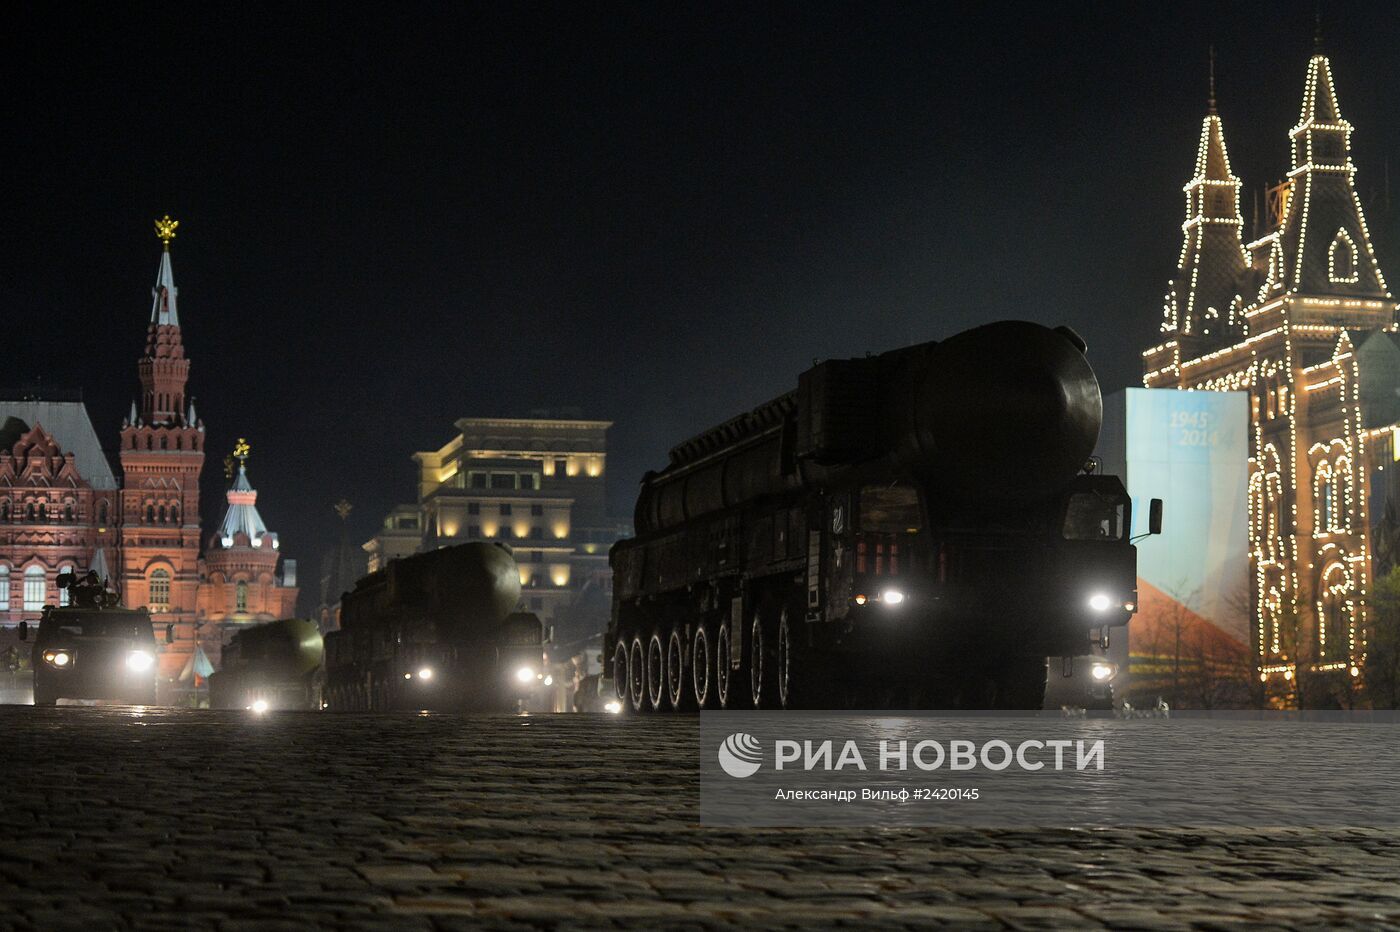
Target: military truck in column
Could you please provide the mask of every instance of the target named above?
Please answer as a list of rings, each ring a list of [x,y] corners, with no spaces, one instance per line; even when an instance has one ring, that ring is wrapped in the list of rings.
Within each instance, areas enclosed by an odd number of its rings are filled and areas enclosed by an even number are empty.
[[[635,510],[636,537],[613,546],[614,603],[606,637],[607,669],[619,701],[635,713],[700,708],[1040,708],[1049,658],[1087,654],[1136,613],[1136,550],[1129,538],[1131,502],[1120,479],[1093,471],[1091,459],[1102,421],[1102,398],[1082,340],[1070,329],[1008,320],[874,356],[826,361],[799,375],[796,389],[678,445],[664,470],[645,475]],[[1160,522],[1160,502],[1153,502],[1152,523]]]
[[[209,677],[210,707],[216,709],[250,709],[261,712],[275,710],[319,710],[322,701],[320,675],[324,652],[323,638],[315,623],[306,619],[290,618],[274,621],[237,631],[221,651],[221,667]]]
[[[440,710],[445,711],[513,711],[540,691],[544,674],[544,628],[536,614],[514,611],[521,594],[519,569],[509,548],[501,543],[471,542],[391,561],[387,566],[363,578],[342,598],[341,629],[326,634],[325,700],[330,711]]]

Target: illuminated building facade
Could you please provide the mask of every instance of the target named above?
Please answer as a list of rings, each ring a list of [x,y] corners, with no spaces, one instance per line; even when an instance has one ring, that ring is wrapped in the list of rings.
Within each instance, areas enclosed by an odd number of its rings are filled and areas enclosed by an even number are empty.
[[[205,457],[205,428],[186,392],[191,365],[184,349],[170,247],[178,222],[166,218],[155,223],[163,244],[144,350],[137,367],[141,392],[121,426],[118,445],[119,480],[78,394],[13,392],[13,400],[0,400],[0,625],[10,627],[0,638],[10,644],[18,621],[37,621],[45,604],[61,604],[67,595],[55,586],[59,573],[94,570],[120,593],[122,605],[149,608],[159,631],[173,624],[174,643],[164,647],[159,660],[161,678],[188,686],[195,684],[197,644],[208,658],[217,659],[225,621],[252,621],[291,616],[295,607],[294,569],[276,577],[277,548],[269,555],[237,533],[228,547],[219,538],[211,542],[207,562],[200,559],[199,481]],[[230,514],[251,512],[256,520],[256,496],[242,471],[230,494]],[[238,583],[248,582],[247,612],[238,611]],[[264,544],[276,540],[262,529]]]
[[[542,418],[465,418],[456,422],[457,435],[441,449],[414,454],[419,473],[418,502],[393,509],[379,533],[364,545],[372,571],[408,553],[475,540],[501,541],[510,545],[520,568],[523,590],[521,607],[557,627],[556,640],[565,643],[600,633],[611,604],[611,578],[607,560],[611,544],[630,532],[627,524],[607,516],[605,482],[607,421]]]
[[[36,621],[44,604],[61,604],[67,595],[55,586],[61,572],[94,570],[120,592],[124,605],[149,607],[159,624],[174,624],[175,642],[161,653],[161,674],[177,678],[194,654],[198,586],[199,518],[198,482],[204,458],[204,430],[185,394],[190,364],[183,347],[169,245],[178,223],[167,218],[155,224],[163,244],[145,347],[137,368],[142,394],[121,426],[119,448],[121,480],[117,479],[82,403],[77,398],[39,397],[0,402],[0,622]]]
[[[1354,182],[1350,124],[1342,117],[1328,58],[1319,51],[1309,60],[1300,118],[1289,134],[1292,164],[1285,183],[1270,191],[1271,229],[1247,243],[1240,208],[1241,180],[1232,173],[1214,93],[1201,129],[1194,175],[1185,186],[1186,214],[1177,271],[1164,300],[1161,343],[1144,352],[1144,384],[1150,388],[1244,391],[1249,396],[1249,519],[1252,638],[1260,678],[1276,693],[1319,696],[1347,691],[1365,670],[1367,597],[1373,577],[1373,521],[1384,510],[1386,467],[1395,458],[1395,389],[1400,386],[1400,357],[1394,332],[1397,308],[1376,259]],[[1171,425],[1210,445],[1214,425],[1200,421]]]
[[[196,612],[199,583],[199,481],[204,459],[205,429],[186,393],[190,364],[183,346],[170,248],[178,222],[167,218],[155,224],[163,245],[144,354],[137,364],[142,394],[121,427],[119,455],[123,479],[120,495],[119,561],[117,579],[125,606],[147,606],[159,623],[174,624],[174,641],[160,657],[162,676],[179,677],[189,664],[196,645]]]
[[[246,472],[247,444],[241,439],[234,453],[239,463],[234,481],[226,494],[227,507],[219,527],[207,541],[203,563],[202,585],[199,590],[198,614],[202,621],[215,623],[213,642],[217,647],[237,626],[295,617],[297,593],[295,560],[283,561],[282,573],[278,572],[280,542],[276,533],[268,530],[257,508],[257,492],[251,485]]]
[[[94,567],[108,576],[117,550],[119,518],[118,484],[81,400],[0,400],[0,625],[16,625],[22,620],[36,621],[44,604],[60,604],[67,595],[54,585],[60,572]]]

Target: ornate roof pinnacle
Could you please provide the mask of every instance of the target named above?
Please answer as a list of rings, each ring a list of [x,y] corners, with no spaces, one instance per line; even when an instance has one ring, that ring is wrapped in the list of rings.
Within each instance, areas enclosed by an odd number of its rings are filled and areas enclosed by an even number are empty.
[[[1215,50],[1212,44],[1209,49],[1209,81],[1208,114],[1215,114],[1217,113],[1216,102],[1215,77]]]
[[[168,251],[170,242],[176,235],[175,229],[179,226],[179,220],[172,220],[167,213],[162,219],[156,220],[154,222],[157,237],[164,243],[164,248]]]

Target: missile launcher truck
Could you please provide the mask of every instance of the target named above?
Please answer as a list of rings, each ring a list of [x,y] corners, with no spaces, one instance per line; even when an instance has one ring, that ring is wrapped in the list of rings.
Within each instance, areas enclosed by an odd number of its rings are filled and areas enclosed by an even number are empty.
[[[674,447],[665,470],[645,474],[635,511],[636,536],[612,547],[614,603],[605,641],[607,671],[620,702],[633,712],[685,711],[700,708],[1040,708],[1049,657],[1085,655],[1136,612],[1136,549],[1129,538],[1131,502],[1121,481],[1090,468],[1102,420],[1102,397],[1082,341],[1072,330],[1008,320],[874,356],[826,361],[799,375],[795,389]],[[1160,502],[1153,500],[1151,522],[1160,525]]]

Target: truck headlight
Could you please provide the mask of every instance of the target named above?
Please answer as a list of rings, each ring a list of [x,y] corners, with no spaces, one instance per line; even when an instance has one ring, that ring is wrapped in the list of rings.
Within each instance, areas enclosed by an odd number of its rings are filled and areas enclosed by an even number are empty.
[[[1113,601],[1107,594],[1099,592],[1092,595],[1088,600],[1088,604],[1091,609],[1097,612],[1106,612],[1113,603]]]
[[[523,683],[521,684],[530,682],[536,678],[536,673],[531,667],[523,666],[517,670],[515,676],[518,682]]]
[[[609,701],[604,705],[604,709],[607,713],[614,714],[618,714],[622,712],[622,703],[615,699]]]
[[[154,658],[151,653],[143,650],[133,650],[128,653],[126,660],[126,666],[128,670],[137,673],[143,673],[151,669],[154,663]]]
[[[417,674],[420,680],[430,680],[433,676],[433,669],[426,667],[419,669]]]
[[[71,656],[68,652],[61,650],[44,651],[43,659],[48,663],[55,667],[62,668],[67,666],[71,661]]]
[[[906,599],[905,595],[902,591],[895,589],[886,589],[881,594],[881,601],[887,605],[899,605]]]
[[[1106,662],[1094,662],[1090,668],[1091,677],[1097,682],[1103,682],[1111,678],[1116,672],[1116,665]]]

